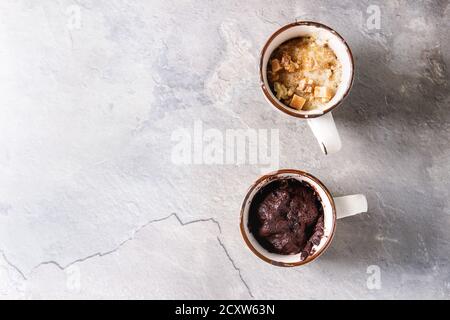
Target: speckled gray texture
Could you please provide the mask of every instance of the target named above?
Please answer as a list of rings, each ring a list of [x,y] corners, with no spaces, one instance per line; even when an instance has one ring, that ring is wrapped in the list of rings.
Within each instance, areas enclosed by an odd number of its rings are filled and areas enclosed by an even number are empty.
[[[449,89],[450,41],[450,9],[447,1],[193,1],[8,1],[0,2],[0,75],[0,298],[328,298],[450,298],[450,98]],[[228,129],[279,129],[280,167],[304,169],[320,178],[335,195],[366,193],[370,212],[338,221],[336,236],[330,248],[316,261],[304,267],[287,269],[274,267],[259,260],[244,245],[238,230],[239,207],[248,187],[265,170],[258,165],[175,165],[170,157],[174,146],[171,136],[179,128],[193,129],[195,121],[202,121],[203,126],[224,132]],[[356,80],[349,98],[333,114],[344,145],[340,153],[323,156],[306,123],[276,112],[267,105],[258,86],[258,54],[267,37],[281,25],[297,20],[315,20],[331,26],[345,37],[353,51],[356,64]],[[367,21],[372,13],[371,5],[380,8],[380,29],[369,29]],[[379,285],[372,285],[373,270],[379,270]]]

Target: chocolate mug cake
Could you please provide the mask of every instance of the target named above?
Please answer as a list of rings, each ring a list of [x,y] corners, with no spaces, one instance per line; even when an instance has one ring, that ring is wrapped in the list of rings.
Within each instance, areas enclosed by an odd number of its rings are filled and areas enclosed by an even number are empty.
[[[301,253],[301,259],[304,259],[313,253],[313,246],[319,244],[324,232],[324,216],[323,209],[320,199],[312,187],[308,184],[292,178],[286,178],[271,182],[258,191],[253,200],[250,207],[248,226],[250,231],[261,245],[270,252],[287,255]]]

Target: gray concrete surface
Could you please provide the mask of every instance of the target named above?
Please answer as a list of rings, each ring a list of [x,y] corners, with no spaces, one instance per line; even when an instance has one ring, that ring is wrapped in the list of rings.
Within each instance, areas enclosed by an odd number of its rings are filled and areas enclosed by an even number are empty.
[[[297,299],[450,298],[450,145],[449,74],[450,46],[448,1],[149,1],[7,1],[0,2],[0,115],[0,298],[227,298]],[[356,80],[348,100],[333,114],[344,145],[340,153],[323,156],[306,123],[276,112],[267,105],[258,86],[257,64],[259,52],[266,38],[281,25],[297,20],[315,20],[329,25],[346,37],[356,60]],[[369,202],[369,213],[338,221],[336,239],[325,254],[308,266],[288,269],[273,267],[257,259],[244,245],[238,230],[239,207],[248,187],[258,176],[274,167],[303,169],[319,177],[335,195],[365,193]],[[241,161],[208,160],[195,148],[191,160],[175,156],[181,138],[194,144],[196,124],[211,136],[223,138],[231,128],[271,135],[272,166],[260,159],[251,164],[249,151]],[[214,149],[226,155],[226,147]]]

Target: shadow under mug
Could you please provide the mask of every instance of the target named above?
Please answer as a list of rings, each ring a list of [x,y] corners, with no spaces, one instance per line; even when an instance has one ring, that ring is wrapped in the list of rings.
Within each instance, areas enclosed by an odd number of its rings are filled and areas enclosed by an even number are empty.
[[[309,21],[299,21],[284,26],[272,34],[266,42],[261,52],[259,69],[260,73],[261,88],[268,102],[284,113],[297,118],[306,119],[322,150],[326,154],[334,153],[340,150],[341,146],[341,141],[332,116],[331,111],[339,105],[340,105],[349,92],[352,86],[354,75],[354,66],[353,57],[350,48],[342,37],[335,31],[329,27],[320,23]],[[315,36],[316,38],[327,42],[329,46],[335,53],[342,66],[342,75],[340,84],[333,98],[321,107],[314,110],[297,110],[289,107],[284,104],[275,97],[270,88],[267,77],[267,68],[270,56],[281,44],[291,39],[305,36]]]
[[[286,267],[290,267],[303,265],[314,260],[326,250],[332,241],[335,231],[336,223],[336,219],[338,219],[367,211],[367,201],[365,196],[361,194],[338,197],[333,197],[323,183],[315,177],[303,171],[294,169],[282,169],[263,176],[253,183],[244,199],[241,207],[240,220],[240,230],[245,242],[251,251],[257,256],[263,260],[273,265]],[[323,208],[324,216],[324,233],[319,244],[314,246],[312,252],[309,256],[302,260],[300,254],[286,255],[273,253],[262,247],[250,231],[248,225],[250,207],[254,196],[265,186],[271,182],[284,178],[293,178],[305,182],[313,188],[320,199]]]

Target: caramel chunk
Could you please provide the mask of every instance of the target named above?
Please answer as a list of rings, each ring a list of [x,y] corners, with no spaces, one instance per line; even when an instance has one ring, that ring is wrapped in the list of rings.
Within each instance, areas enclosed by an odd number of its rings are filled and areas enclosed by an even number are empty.
[[[298,86],[297,87],[298,90],[303,91],[304,91],[304,90],[306,86],[306,79],[301,79],[299,82]]]
[[[309,56],[303,56],[301,62],[302,60],[302,66],[304,69],[309,71],[314,69],[316,65],[315,59]]]
[[[289,105],[291,105],[289,106],[298,110],[301,110],[303,107],[306,101],[306,99],[302,97],[295,94],[294,94],[292,99]]]
[[[314,97],[319,98],[321,98],[321,101],[329,101],[333,95],[332,90],[331,92],[330,88],[323,86],[316,86],[314,89]]]
[[[314,85],[314,81],[313,80],[304,78],[300,80],[297,89],[299,90],[307,93],[311,93],[313,90]]]
[[[275,73],[282,69],[282,65],[281,67],[280,63],[278,59],[274,59],[271,61],[271,65],[272,73],[276,74]]]
[[[284,52],[281,59],[281,64],[285,70],[289,72],[290,73],[294,72],[299,66],[297,63],[293,62],[291,56],[285,52]]]

